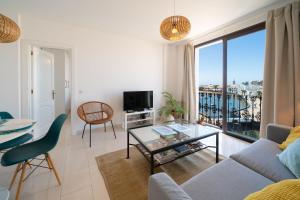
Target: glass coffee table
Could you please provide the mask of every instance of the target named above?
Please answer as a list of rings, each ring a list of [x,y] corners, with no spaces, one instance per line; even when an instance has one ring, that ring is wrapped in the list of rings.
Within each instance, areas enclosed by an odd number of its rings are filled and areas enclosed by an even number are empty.
[[[150,164],[150,174],[153,174],[154,168],[171,162],[199,151],[209,148],[216,148],[216,164],[219,160],[219,130],[215,128],[209,126],[205,126],[197,124],[185,124],[167,123],[169,124],[150,125],[132,128],[127,130],[127,159],[131,158],[130,157],[130,146],[134,146],[137,148]],[[201,140],[212,136],[216,136],[216,146],[209,146],[202,143]],[[138,143],[130,143],[130,136],[134,138]],[[175,130],[173,125],[177,126],[181,129],[175,128]]]

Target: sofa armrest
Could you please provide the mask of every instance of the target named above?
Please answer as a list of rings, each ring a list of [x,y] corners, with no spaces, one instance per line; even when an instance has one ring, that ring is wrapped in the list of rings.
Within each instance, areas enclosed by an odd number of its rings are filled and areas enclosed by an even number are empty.
[[[148,200],[192,200],[184,190],[171,179],[167,174],[163,173],[157,173],[157,174],[150,176],[149,181]]]
[[[290,132],[290,129],[291,131],[292,127],[282,125],[274,124],[268,124],[266,129],[267,131],[267,139],[268,139],[280,144],[284,141],[285,141]]]

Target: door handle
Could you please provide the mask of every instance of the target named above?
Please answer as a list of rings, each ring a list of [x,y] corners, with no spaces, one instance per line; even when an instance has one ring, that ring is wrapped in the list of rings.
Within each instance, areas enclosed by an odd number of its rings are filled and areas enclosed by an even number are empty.
[[[55,93],[56,94],[54,89],[53,91],[52,89],[52,97],[54,101],[55,97]]]

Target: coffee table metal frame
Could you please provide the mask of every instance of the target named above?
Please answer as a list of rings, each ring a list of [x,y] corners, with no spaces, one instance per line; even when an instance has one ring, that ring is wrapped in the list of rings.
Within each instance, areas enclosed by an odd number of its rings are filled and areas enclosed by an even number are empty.
[[[149,163],[150,165],[150,174],[154,174],[154,168],[158,167],[165,164],[172,162],[178,159],[192,154],[205,149],[210,148],[215,148],[216,150],[215,155],[216,153],[216,163],[220,162],[219,161],[219,133],[218,131],[196,137],[191,138],[187,140],[183,141],[163,147],[162,148],[151,151],[134,133],[132,133],[132,130],[139,128],[150,126],[154,126],[152,125],[143,125],[145,126],[140,126],[132,128],[127,129],[127,157],[125,158],[129,159],[130,157],[130,146],[134,146],[139,150]],[[154,155],[183,145],[192,143],[206,138],[210,137],[212,136],[216,136],[216,146],[209,146],[205,145],[202,147],[197,148],[190,152],[179,155],[173,159],[163,163],[155,163]],[[145,155],[145,154],[137,144],[130,143],[130,136],[132,136],[143,148],[145,150],[149,153],[150,156]]]

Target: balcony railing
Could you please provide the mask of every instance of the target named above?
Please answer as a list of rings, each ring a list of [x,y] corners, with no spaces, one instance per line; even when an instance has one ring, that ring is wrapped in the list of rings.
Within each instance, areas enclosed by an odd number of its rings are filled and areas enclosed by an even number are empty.
[[[244,90],[241,95],[236,92],[227,92],[227,111],[226,115],[227,127],[227,131],[245,137],[256,140],[258,138],[259,134],[261,115],[261,109],[262,97],[261,92],[256,92],[256,95],[247,94]],[[222,128],[223,124],[223,102],[222,91],[218,90],[199,90],[199,115],[201,121],[217,126]]]

